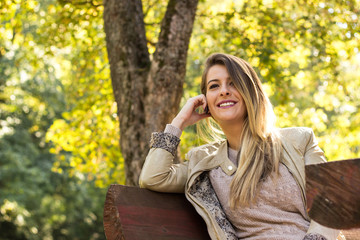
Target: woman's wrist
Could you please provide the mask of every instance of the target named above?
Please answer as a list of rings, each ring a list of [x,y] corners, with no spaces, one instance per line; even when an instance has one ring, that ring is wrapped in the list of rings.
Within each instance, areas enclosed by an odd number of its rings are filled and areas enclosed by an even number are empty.
[[[165,150],[169,152],[174,156],[176,156],[176,152],[180,139],[172,134],[171,133],[159,132],[154,132],[151,137],[150,144],[150,148],[160,148]]]
[[[180,138],[182,133],[182,130],[177,127],[172,125],[173,124],[167,124],[165,128],[164,133],[169,133],[177,137],[178,138]]]
[[[178,118],[175,117],[172,121],[171,124],[172,126],[176,127],[182,131],[183,131],[185,127],[184,125],[184,121],[182,119]]]

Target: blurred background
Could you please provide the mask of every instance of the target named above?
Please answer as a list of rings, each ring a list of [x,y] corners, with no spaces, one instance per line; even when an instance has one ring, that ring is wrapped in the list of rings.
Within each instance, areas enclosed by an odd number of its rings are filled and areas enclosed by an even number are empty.
[[[0,6],[0,239],[105,239],[102,222],[102,213],[107,187],[113,183],[125,184],[124,162],[119,145],[119,125],[110,77],[110,68],[107,57],[103,17],[103,2],[95,0],[1,0]],[[301,0],[297,1],[275,0],[222,0],[201,0],[198,6],[187,58],[187,69],[182,103],[190,97],[198,95],[203,63],[207,56],[214,52],[226,52],[243,58],[252,64],[260,76],[274,106],[278,127],[304,126],[313,128],[320,145],[329,161],[360,157],[360,0]],[[167,4],[166,0],[142,0],[149,53],[153,54]],[[201,144],[193,127],[189,127],[182,136],[181,152],[182,156],[192,147]]]

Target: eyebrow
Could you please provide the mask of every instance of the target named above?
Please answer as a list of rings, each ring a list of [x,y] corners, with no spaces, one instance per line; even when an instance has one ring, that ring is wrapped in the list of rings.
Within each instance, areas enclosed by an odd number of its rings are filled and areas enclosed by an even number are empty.
[[[211,79],[213,80],[209,80],[207,83],[208,86],[211,82],[218,82],[220,80],[216,79]]]
[[[213,80],[209,80],[207,83],[208,86],[211,82],[218,82],[221,80],[217,79],[211,79]],[[231,80],[231,77],[228,77],[226,80],[229,81],[227,80]]]

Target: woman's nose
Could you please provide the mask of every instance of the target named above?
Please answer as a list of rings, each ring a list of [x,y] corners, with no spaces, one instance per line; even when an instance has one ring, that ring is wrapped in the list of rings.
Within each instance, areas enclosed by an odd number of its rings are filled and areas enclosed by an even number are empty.
[[[223,86],[221,89],[220,94],[222,96],[230,95],[230,92],[227,86]]]

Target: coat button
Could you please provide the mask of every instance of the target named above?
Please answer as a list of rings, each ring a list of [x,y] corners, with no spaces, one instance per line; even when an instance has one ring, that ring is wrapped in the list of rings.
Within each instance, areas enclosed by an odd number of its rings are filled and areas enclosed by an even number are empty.
[[[228,169],[230,172],[233,168],[234,167],[230,165],[229,167],[228,165]]]

